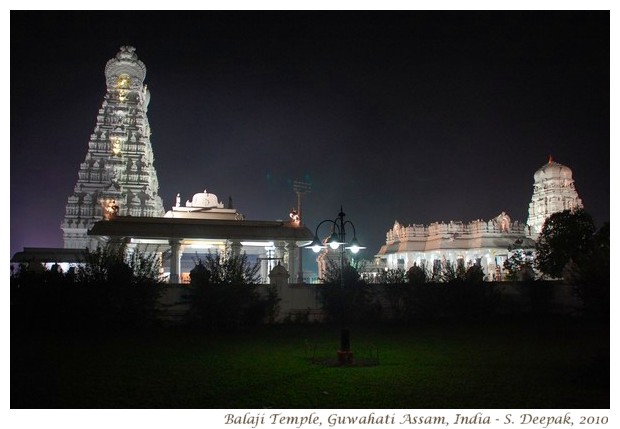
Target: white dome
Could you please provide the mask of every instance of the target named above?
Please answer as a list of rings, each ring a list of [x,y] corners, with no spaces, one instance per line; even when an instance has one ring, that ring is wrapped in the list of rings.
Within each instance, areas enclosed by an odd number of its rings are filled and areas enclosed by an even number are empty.
[[[220,205],[217,197],[215,194],[209,193],[206,190],[202,193],[198,193],[193,196],[191,204],[192,207],[208,208],[219,207]]]
[[[568,167],[556,162],[551,160],[535,172],[534,176],[535,182],[540,182],[545,180],[554,179],[572,179],[572,170]]]

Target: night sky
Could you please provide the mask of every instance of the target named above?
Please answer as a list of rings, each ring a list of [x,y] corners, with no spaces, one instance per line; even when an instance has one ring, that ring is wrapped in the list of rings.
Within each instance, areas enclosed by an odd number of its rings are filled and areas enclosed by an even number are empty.
[[[337,216],[341,204],[371,258],[385,241],[385,233],[397,219],[404,224],[457,220],[491,219],[504,210],[515,220],[526,221],[535,171],[546,163],[549,156],[572,169],[578,193],[599,227],[610,219],[610,15],[608,11],[548,12],[401,11],[397,12],[215,12],[10,12],[10,237],[11,255],[25,247],[62,247],[61,223],[67,198],[72,193],[106,89],[104,67],[123,45],[132,45],[147,68],[146,83],[151,93],[148,115],[161,196],[168,211],[180,192],[183,202],[207,188],[226,203],[231,195],[236,208],[250,220],[286,219],[296,203],[292,180],[311,181],[313,191],[304,198],[304,221],[312,231],[321,220]]]

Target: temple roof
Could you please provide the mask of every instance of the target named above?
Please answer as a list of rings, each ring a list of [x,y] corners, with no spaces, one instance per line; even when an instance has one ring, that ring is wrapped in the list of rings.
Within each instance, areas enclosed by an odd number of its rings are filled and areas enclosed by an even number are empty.
[[[146,75],[146,67],[143,62],[139,60],[134,47],[130,46],[122,46],[116,56],[108,61],[105,68],[106,79],[108,86],[113,85],[118,77],[123,74],[129,75],[132,79],[132,80],[137,79],[140,85],[143,83]]]
[[[84,262],[84,249],[47,248],[37,248],[27,247],[22,251],[17,253],[12,257],[10,262],[15,263],[30,263],[34,262],[47,263],[57,263],[64,262],[73,263]]]
[[[301,241],[312,240],[313,234],[308,228],[295,226],[290,222],[271,221],[222,220],[152,217],[142,217],[120,216],[110,220],[98,222],[88,231],[88,235],[112,237],[126,237],[160,239],[227,239],[250,240],[288,240]]]
[[[548,163],[547,163],[537,170],[534,175],[535,182],[538,182],[549,179],[572,179],[572,170],[568,167],[562,164],[558,163],[554,161],[550,158]]]

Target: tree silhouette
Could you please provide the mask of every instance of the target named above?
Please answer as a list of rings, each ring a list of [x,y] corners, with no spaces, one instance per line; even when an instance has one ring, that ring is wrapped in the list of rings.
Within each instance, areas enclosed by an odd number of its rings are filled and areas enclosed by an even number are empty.
[[[572,258],[564,267],[563,276],[566,282],[572,284],[577,295],[581,300],[584,306],[584,312],[589,316],[605,319],[609,319],[610,309],[610,228],[608,222],[593,236],[588,247],[580,254]]]
[[[156,302],[162,291],[163,279],[160,273],[159,258],[152,254],[144,254],[136,250],[128,253],[125,244],[109,243],[94,250],[85,250],[83,254],[85,262],[62,273],[56,265],[49,270],[39,267],[21,267],[11,280],[12,327],[40,329],[57,329],[70,331],[83,330],[109,330],[151,327],[155,323],[157,314]]]
[[[592,218],[585,210],[581,209],[576,211],[567,210],[553,214],[546,220],[536,243],[536,267],[543,273],[554,278],[561,278],[564,268],[569,261],[586,252],[591,244],[595,228]]]
[[[234,253],[230,251],[222,254],[218,252],[207,254],[204,260],[198,259],[195,266],[190,273],[190,290],[186,297],[190,304],[190,309],[187,319],[190,324],[207,330],[231,330],[258,324],[273,313],[278,301],[277,295],[273,289],[266,287],[266,294],[261,294],[258,289],[260,278],[259,272],[260,268],[259,263],[251,264],[245,253]]]

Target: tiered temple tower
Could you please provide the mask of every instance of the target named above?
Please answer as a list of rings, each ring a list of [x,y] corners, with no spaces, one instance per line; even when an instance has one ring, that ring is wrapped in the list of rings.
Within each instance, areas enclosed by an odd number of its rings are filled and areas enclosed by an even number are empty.
[[[570,168],[554,161],[550,157],[548,163],[541,167],[534,175],[534,188],[532,197],[529,207],[529,213],[527,224],[530,228],[530,234],[534,239],[540,234],[545,221],[551,214],[566,210],[574,210],[583,208],[583,204],[577,193],[572,176],[572,172]]]
[[[156,217],[165,215],[162,201],[158,193],[159,187],[150,138],[151,132],[147,116],[150,95],[144,82],[147,67],[138,58],[133,47],[123,45],[115,57],[108,61],[105,68],[107,91],[97,117],[97,123],[91,135],[85,160],[81,163],[73,193],[68,199],[65,216],[61,225],[65,248],[96,248],[96,241],[86,234],[96,221],[115,215]]]

